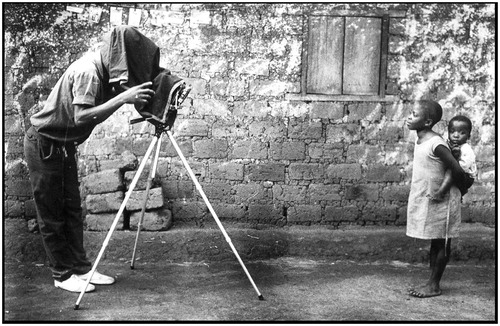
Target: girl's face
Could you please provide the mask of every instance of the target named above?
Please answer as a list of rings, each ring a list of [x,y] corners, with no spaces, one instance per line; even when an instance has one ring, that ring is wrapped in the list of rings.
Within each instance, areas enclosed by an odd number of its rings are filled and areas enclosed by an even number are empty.
[[[448,137],[451,143],[455,145],[461,145],[465,143],[466,143],[470,136],[470,134],[468,128],[468,124],[462,121],[452,121],[448,129]]]
[[[427,114],[426,110],[421,107],[417,105],[411,110],[406,122],[408,129],[413,130],[421,130],[429,127],[426,123],[430,120],[427,118]]]

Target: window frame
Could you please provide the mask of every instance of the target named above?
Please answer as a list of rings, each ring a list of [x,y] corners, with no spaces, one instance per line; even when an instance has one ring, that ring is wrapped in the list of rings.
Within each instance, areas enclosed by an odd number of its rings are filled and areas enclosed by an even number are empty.
[[[400,10],[378,10],[368,11],[362,10],[358,11],[350,10],[326,10],[322,11],[315,11],[305,12],[303,16],[303,36],[301,60],[301,70],[300,93],[290,93],[285,95],[288,100],[315,101],[336,101],[340,100],[347,101],[376,101],[381,102],[397,100],[397,96],[386,95],[387,70],[388,60],[389,36],[390,18],[406,18],[406,11]],[[307,93],[308,54],[309,40],[309,29],[311,18],[317,16],[340,17],[362,17],[366,18],[370,17],[382,19],[380,62],[378,93],[377,95],[350,95],[334,94],[330,95],[324,94],[313,94]]]

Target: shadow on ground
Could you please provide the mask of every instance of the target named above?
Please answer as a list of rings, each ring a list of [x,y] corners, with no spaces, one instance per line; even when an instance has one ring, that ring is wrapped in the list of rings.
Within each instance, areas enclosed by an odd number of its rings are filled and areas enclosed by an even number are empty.
[[[261,301],[238,262],[192,263],[145,262],[138,260],[133,271],[129,266],[129,262],[104,262],[99,265],[99,271],[116,276],[117,282],[110,286],[96,286],[97,291],[83,295],[79,310],[73,310],[79,294],[62,291],[54,287],[47,267],[32,263],[9,262],[4,264],[4,292],[3,319],[8,322],[87,321],[398,321],[470,321],[496,321],[496,283],[494,263],[475,266],[471,264],[451,264],[445,273],[442,285],[444,295],[426,299],[419,299],[408,296],[406,289],[411,285],[424,282],[429,273],[425,264],[410,264],[397,261],[360,263],[346,260],[314,260],[282,257],[282,258],[247,262],[246,266],[265,300]]]

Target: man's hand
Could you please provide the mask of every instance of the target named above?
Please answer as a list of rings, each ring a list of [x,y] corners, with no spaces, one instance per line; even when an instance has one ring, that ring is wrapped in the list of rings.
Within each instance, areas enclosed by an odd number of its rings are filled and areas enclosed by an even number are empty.
[[[154,95],[155,93],[151,88],[153,82],[148,82],[129,88],[119,95],[122,96],[125,103],[133,104],[140,107],[148,103]]]

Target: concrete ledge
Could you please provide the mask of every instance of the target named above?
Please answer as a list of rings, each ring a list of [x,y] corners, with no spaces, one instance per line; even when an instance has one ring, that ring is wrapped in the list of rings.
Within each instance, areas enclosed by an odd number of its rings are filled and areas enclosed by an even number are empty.
[[[316,227],[301,227],[261,229],[241,228],[225,225],[226,231],[243,261],[275,258],[287,256],[307,258],[337,260],[374,261],[399,261],[413,263],[428,262],[429,241],[412,239],[405,235],[405,227],[353,227],[344,229],[332,230]],[[154,262],[158,261],[179,262],[224,261],[235,260],[235,256],[220,230],[215,225],[208,228],[174,228],[165,232],[141,232],[136,257],[140,262]],[[463,224],[460,238],[452,240],[452,261],[469,262],[473,263],[496,259],[495,229],[478,224]],[[6,260],[28,261],[44,263],[46,258],[40,234],[29,234],[19,229],[19,223],[9,223],[5,222],[4,256]],[[102,260],[127,261],[131,259],[136,235],[136,231],[114,231],[103,256]],[[85,243],[89,258],[93,261],[101,249],[107,232],[85,232]]]

